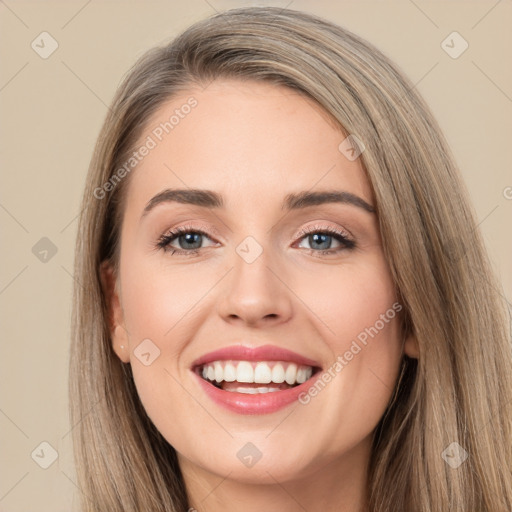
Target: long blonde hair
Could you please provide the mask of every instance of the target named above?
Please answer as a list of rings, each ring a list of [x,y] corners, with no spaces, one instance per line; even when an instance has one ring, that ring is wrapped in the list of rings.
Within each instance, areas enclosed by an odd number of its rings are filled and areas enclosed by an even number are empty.
[[[416,335],[420,354],[418,361],[405,357],[394,397],[376,430],[368,479],[369,511],[445,512],[449,510],[488,512],[512,511],[512,364],[510,326],[506,305],[491,269],[464,184],[437,122],[411,82],[377,49],[348,30],[313,15],[288,9],[267,7],[233,9],[194,24],[167,46],[151,49],[133,66],[116,93],[99,136],[86,181],[76,247],[73,328],[70,365],[70,410],[78,483],[84,511],[186,511],[189,503],[175,452],[151,423],[138,397],[129,364],[123,364],[113,352],[108,327],[108,307],[101,286],[99,268],[101,261],[118,262],[120,225],[128,176],[100,199],[96,191],[108,182],[133,150],[150,116],[166,101],[193,85],[205,86],[216,78],[262,80],[291,88],[315,100],[345,134],[355,134],[366,146],[360,158],[373,190],[384,249],[405,313],[404,329]],[[467,451],[468,457],[457,469],[444,461],[452,449]]]

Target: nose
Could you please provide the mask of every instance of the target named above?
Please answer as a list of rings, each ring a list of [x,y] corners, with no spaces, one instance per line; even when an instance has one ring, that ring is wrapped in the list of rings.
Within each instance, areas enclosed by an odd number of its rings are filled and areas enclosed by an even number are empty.
[[[256,260],[249,263],[237,254],[234,255],[233,263],[234,267],[226,277],[222,295],[218,299],[218,313],[226,322],[240,325],[244,324],[254,327],[284,323],[291,318],[293,305],[292,301],[293,293],[286,284],[286,280],[282,270],[273,263],[268,256],[267,251],[264,250]]]

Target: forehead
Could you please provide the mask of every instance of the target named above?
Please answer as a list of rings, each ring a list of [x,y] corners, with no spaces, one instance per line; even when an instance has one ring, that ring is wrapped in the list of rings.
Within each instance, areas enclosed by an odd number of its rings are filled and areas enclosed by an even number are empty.
[[[321,188],[342,188],[371,200],[370,187],[359,160],[350,161],[338,148],[346,136],[323,109],[311,99],[289,88],[263,82],[227,80],[213,82],[204,89],[194,88],[179,94],[163,104],[149,120],[136,148],[144,146],[150,147],[136,165],[128,189],[127,202],[141,211],[152,196],[166,188],[200,188],[219,191],[227,197],[227,203],[245,201],[255,197],[267,202],[280,201],[289,192],[308,190],[317,185]]]

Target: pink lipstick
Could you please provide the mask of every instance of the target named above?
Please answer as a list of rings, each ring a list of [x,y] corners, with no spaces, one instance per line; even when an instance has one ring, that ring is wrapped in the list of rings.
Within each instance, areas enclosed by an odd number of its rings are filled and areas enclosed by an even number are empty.
[[[318,362],[289,350],[271,345],[252,347],[241,345],[234,345],[208,353],[193,362],[192,369],[202,389],[215,403],[231,411],[241,414],[266,414],[275,412],[296,401],[301,393],[307,390],[319,376],[321,368]]]

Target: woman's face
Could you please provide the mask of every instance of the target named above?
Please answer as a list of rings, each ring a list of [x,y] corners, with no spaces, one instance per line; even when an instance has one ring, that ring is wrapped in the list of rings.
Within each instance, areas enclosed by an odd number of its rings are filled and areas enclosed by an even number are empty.
[[[395,385],[404,348],[398,322],[399,305],[383,250],[371,190],[357,154],[316,104],[288,88],[257,82],[215,81],[204,90],[192,89],[164,104],[152,118],[138,144],[137,166],[129,178],[121,235],[119,287],[110,297],[116,324],[112,346],[121,360],[131,364],[138,393],[147,413],[160,432],[177,451],[184,470],[220,475],[246,482],[281,482],[308,477],[326,467],[358,471],[367,462],[372,432],[384,412]],[[186,232],[174,236],[176,228]]]

